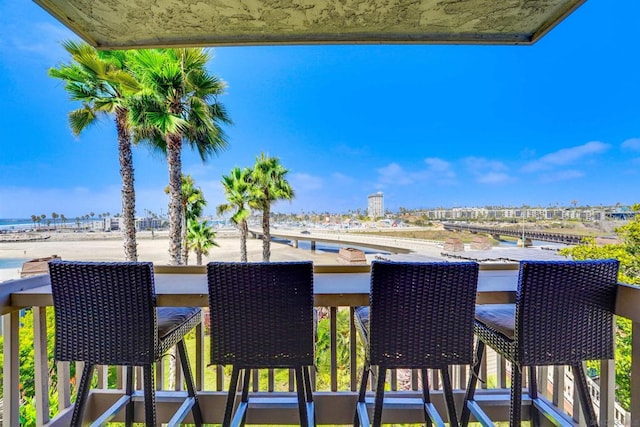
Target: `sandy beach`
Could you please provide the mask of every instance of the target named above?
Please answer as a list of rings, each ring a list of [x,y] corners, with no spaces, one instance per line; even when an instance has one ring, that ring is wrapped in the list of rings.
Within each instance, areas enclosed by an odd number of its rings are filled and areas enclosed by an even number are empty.
[[[51,233],[47,239],[26,241],[0,241],[0,258],[24,259],[25,260],[56,255],[66,260],[124,261],[124,253],[121,233]],[[147,231],[138,233],[137,240],[139,261],[152,261],[157,264],[169,264],[167,232],[155,232],[153,236]],[[336,254],[317,252],[294,248],[285,244],[273,242],[271,246],[271,261],[304,260],[311,260],[319,264],[336,264]],[[219,232],[216,241],[220,247],[213,247],[207,257],[203,257],[203,264],[212,261],[240,261],[240,240],[236,232]],[[262,261],[262,240],[248,238],[247,243],[249,261]],[[18,278],[20,274],[20,268],[0,269],[0,281]],[[196,265],[196,255],[190,252],[189,265]]]

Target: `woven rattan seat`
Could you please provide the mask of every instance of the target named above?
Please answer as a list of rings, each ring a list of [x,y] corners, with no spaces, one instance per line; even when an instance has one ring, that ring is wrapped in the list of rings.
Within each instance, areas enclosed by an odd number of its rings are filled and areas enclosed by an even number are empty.
[[[374,409],[373,426],[380,426],[382,421],[384,388],[387,370],[398,368],[417,369],[421,371],[425,419],[428,424],[444,425],[442,420],[430,398],[427,369],[440,369],[450,425],[457,426],[458,422],[448,368],[451,365],[470,364],[473,359],[473,319],[479,266],[473,262],[447,263],[443,262],[409,263],[374,261],[371,268],[370,308],[360,307],[355,310],[356,321],[366,347],[366,357],[354,422],[356,426],[369,426],[369,418],[365,401],[368,378],[372,366],[378,367]]]
[[[133,367],[141,366],[143,370],[145,413],[146,426],[156,426],[155,394],[153,366],[170,347],[177,346],[188,392],[185,401],[168,425],[174,425],[182,421],[191,410],[196,426],[203,423],[183,339],[185,334],[201,322],[200,308],[156,307],[153,268],[152,263],[140,262],[89,262],[51,261],[49,265],[56,323],[55,340],[55,359],[59,361],[80,361],[85,363],[73,412],[71,426],[84,425],[83,417],[93,375],[96,365],[119,365],[127,367],[125,395],[96,420],[93,424],[102,425],[110,420],[124,407],[126,425],[133,425]]]
[[[207,265],[209,292],[211,344],[211,364],[233,366],[223,426],[244,424],[249,406],[249,377],[252,369],[273,368],[292,368],[295,372],[300,422],[302,426],[314,425],[314,408],[309,373],[309,368],[315,363],[314,346],[313,271],[312,262],[236,263],[225,262],[212,262]],[[241,399],[234,416],[233,410],[235,403],[237,386],[241,370],[244,374]]]
[[[529,368],[529,391],[532,425],[540,425],[540,413],[553,420],[561,420],[552,408],[538,395],[535,366],[569,365],[572,369],[586,425],[597,426],[597,420],[588,390],[583,365],[585,360],[608,359],[613,357],[613,313],[616,295],[618,267],[618,260],[590,260],[585,261],[521,261],[515,305],[491,305],[477,307],[474,328],[478,341],[472,374],[470,378],[461,418],[463,427],[469,422],[471,412],[484,426],[493,424],[474,399],[475,389],[485,346],[489,346],[512,363],[511,382],[510,426],[519,426],[521,421],[522,385],[522,372],[525,367]]]

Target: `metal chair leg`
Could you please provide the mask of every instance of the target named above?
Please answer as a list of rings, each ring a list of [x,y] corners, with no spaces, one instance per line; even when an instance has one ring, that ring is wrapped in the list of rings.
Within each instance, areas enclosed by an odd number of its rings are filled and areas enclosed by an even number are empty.
[[[134,408],[133,399],[131,398],[133,391],[133,384],[134,366],[126,366],[126,395],[129,396],[129,400],[126,406],[125,411],[125,426],[130,427],[133,425],[134,413]]]
[[[198,427],[202,426],[203,420],[201,411],[193,380],[192,372],[190,366],[188,357],[186,351],[184,340],[180,340],[177,344],[180,359],[189,397],[194,398],[194,404],[192,408],[192,413],[195,425]]]
[[[370,371],[371,366],[367,359],[365,363],[362,375],[360,388],[359,390],[358,403],[365,403],[366,390]],[[354,427],[360,427],[360,421],[357,409],[356,408],[354,419]]]
[[[522,396],[522,367],[512,363],[511,374],[511,393],[510,416],[510,426],[512,427],[521,425]]]
[[[303,427],[309,427],[308,422],[306,400],[306,388],[304,384],[303,372],[303,367],[300,366],[295,368],[296,390],[297,388],[298,405],[300,420],[300,425]]]
[[[421,369],[422,386],[423,394],[423,400],[425,404],[430,403],[430,389],[428,377],[428,373],[427,369]],[[433,423],[432,422],[430,417],[423,404],[423,409],[425,420],[425,424],[427,427],[431,427]]]
[[[147,427],[156,427],[157,424],[156,419],[155,390],[153,371],[151,363],[143,366],[144,397],[145,403],[145,420]]]
[[[540,415],[538,410],[534,404],[534,401],[538,398],[537,381],[537,375],[535,366],[529,366],[529,379],[528,383],[529,387],[529,395],[531,400],[530,413],[531,425],[534,427],[540,427]]]
[[[449,373],[448,367],[440,369],[443,383],[443,388],[444,396],[448,412],[449,423],[450,427],[458,427],[458,421],[453,393],[453,390]]]
[[[241,397],[241,402],[248,405],[250,384],[251,375],[254,375],[257,379],[259,374],[259,369],[243,369],[243,381]],[[240,425],[241,427],[245,426],[247,413],[247,408],[243,408],[243,412],[241,421]]]
[[[310,367],[303,367],[303,371],[305,387],[306,397],[307,402],[313,402],[313,392],[311,384],[310,374],[309,371]]]
[[[379,365],[378,370],[378,378],[376,391],[375,396],[374,416],[373,425],[375,427],[379,427],[381,426],[383,406],[384,392],[385,383],[386,379],[386,368]]]
[[[586,377],[582,363],[575,363],[577,364],[571,365],[574,376],[574,383],[577,387],[579,397],[585,419],[586,426],[598,426],[598,422],[589,392],[586,380]]]
[[[80,427],[82,424],[83,417],[88,395],[91,385],[93,375],[96,364],[85,363],[79,386],[76,401],[74,407],[71,424],[72,427]]]
[[[223,423],[223,427],[229,427],[231,423],[231,419],[234,405],[239,376],[240,368],[233,366],[232,370],[232,374],[230,379],[229,390],[227,398]]]
[[[474,396],[478,378],[482,362],[485,346],[484,342],[478,340],[476,350],[474,361],[469,378],[467,389],[465,395],[460,421],[461,427],[466,427],[469,422],[471,413],[467,402],[474,400]]]

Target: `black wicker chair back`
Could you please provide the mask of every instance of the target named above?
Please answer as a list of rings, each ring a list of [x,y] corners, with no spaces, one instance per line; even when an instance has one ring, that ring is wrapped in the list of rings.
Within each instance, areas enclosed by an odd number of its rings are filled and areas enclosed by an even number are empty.
[[[238,378],[241,370],[245,371],[241,409],[234,418],[244,421],[248,404],[248,385],[250,369],[269,368],[292,368],[296,373],[301,426],[313,425],[313,408],[307,413],[307,407],[312,401],[308,368],[315,363],[313,288],[313,263],[305,262],[240,263],[230,262],[211,262],[207,266],[209,293],[211,344],[211,364],[234,365],[223,426],[230,425]]]
[[[513,364],[511,375],[510,425],[519,427],[522,416],[522,372],[525,367],[529,370],[529,391],[532,426],[540,425],[540,413],[555,422],[566,421],[563,415],[555,411],[537,393],[536,366],[561,365],[571,366],[580,403],[587,425],[598,425],[588,388],[583,363],[588,360],[613,358],[613,311],[615,307],[619,262],[615,260],[588,260],[584,261],[521,261],[515,306],[502,304],[477,307],[474,328],[478,341],[472,375],[470,377],[461,417],[463,426],[469,422],[471,413],[484,425],[493,425],[474,398],[476,384],[486,344]]]
[[[130,427],[134,422],[133,384],[134,366],[142,366],[144,379],[145,422],[147,426],[156,426],[155,390],[152,364],[159,360],[170,347],[177,345],[187,388],[187,395],[180,409],[168,423],[172,426],[182,422],[190,410],[196,425],[202,425],[202,417],[197,398],[184,342],[184,335],[201,322],[201,309],[191,307],[156,307],[153,265],[147,262],[93,262],[51,261],[49,267],[56,324],[55,343],[55,358],[59,361],[85,361],[71,422],[72,427],[84,425],[84,411],[96,365],[119,365],[127,367],[125,394],[93,422],[97,425],[104,425],[116,415],[122,408],[126,409],[125,424]]]
[[[430,401],[427,368],[440,369],[450,425],[457,426],[458,421],[448,369],[450,365],[469,364],[473,357],[473,319],[477,288],[479,265],[474,262],[434,262],[416,263],[373,261],[371,270],[370,311],[365,308],[356,308],[356,319],[367,345],[367,357],[363,373],[354,425],[368,425],[369,421],[365,400],[366,387],[371,366],[378,366],[378,381],[376,390],[373,425],[377,427],[382,423],[382,409],[386,370],[397,368],[421,369],[425,418],[429,424],[443,425],[440,415]]]
[[[211,363],[224,365],[231,364],[241,367],[272,368],[314,364],[313,282],[313,268],[311,262],[255,263],[226,263],[212,262],[208,266],[209,300],[211,311]]]
[[[441,262],[423,263],[402,263],[375,261],[372,265],[371,272],[369,357],[372,365],[383,365],[389,368],[439,368],[457,364],[470,364],[473,356],[473,319],[477,287],[478,265],[472,262],[445,263]]]
[[[516,319],[515,338],[519,343],[520,351],[514,356],[523,365],[569,365],[586,360],[605,359],[613,359],[614,347],[612,330],[617,286],[618,262],[614,260],[600,261],[580,261],[579,262],[551,261],[521,261],[516,306]]]
[[[56,322],[55,347],[55,359],[61,361],[83,361],[91,363],[109,365],[139,365],[153,362],[157,359],[158,339],[153,274],[153,265],[149,263],[93,263],[60,261],[49,263]]]

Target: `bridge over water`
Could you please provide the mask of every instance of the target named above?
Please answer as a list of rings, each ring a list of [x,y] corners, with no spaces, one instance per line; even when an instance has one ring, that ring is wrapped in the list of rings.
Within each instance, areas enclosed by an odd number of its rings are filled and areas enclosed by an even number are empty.
[[[432,248],[439,242],[429,241],[420,241],[416,239],[400,238],[385,236],[377,236],[373,234],[339,233],[335,233],[323,231],[314,231],[305,233],[291,230],[283,231],[273,229],[271,233],[272,238],[277,238],[291,241],[294,247],[298,247],[298,241],[309,241],[311,245],[311,249],[315,251],[316,243],[324,243],[332,245],[359,246],[391,253],[406,254],[422,249],[426,247]],[[263,234],[261,230],[250,229],[249,232],[254,238],[261,238]]]
[[[584,236],[572,234],[554,233],[537,230],[529,230],[516,227],[487,227],[464,224],[454,224],[448,223],[443,225],[445,229],[451,231],[469,231],[473,233],[478,233],[489,234],[493,236],[497,239],[501,236],[506,236],[523,238],[530,240],[535,240],[558,243],[573,245],[580,244]]]

